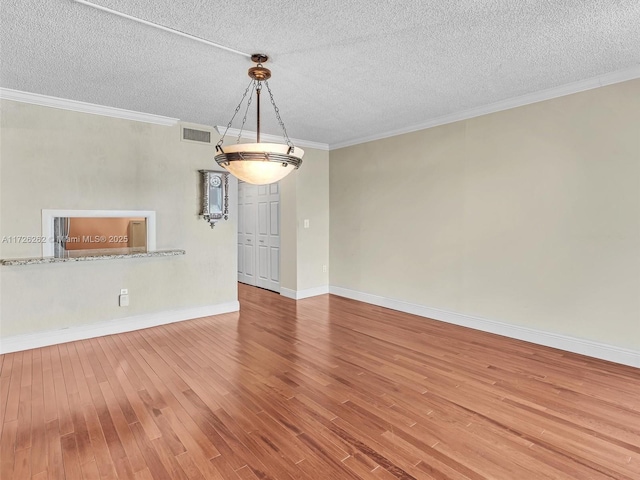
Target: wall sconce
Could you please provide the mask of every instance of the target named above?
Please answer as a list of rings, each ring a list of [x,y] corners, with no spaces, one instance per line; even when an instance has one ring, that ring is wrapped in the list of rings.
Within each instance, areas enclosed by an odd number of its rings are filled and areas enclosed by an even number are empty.
[[[222,219],[228,220],[228,178],[229,174],[225,172],[209,170],[200,170],[202,177],[203,194],[202,197],[202,210],[201,215],[210,225],[212,229],[216,222]]]

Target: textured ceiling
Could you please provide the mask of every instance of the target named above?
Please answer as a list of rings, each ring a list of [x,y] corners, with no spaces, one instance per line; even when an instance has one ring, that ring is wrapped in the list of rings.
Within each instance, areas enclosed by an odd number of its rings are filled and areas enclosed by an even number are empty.
[[[634,0],[501,0],[337,1],[311,1],[280,0],[216,2],[201,0],[92,0],[98,4],[248,53],[265,52],[273,58],[268,65],[274,74],[270,83],[290,136],[333,145],[423,123],[437,117],[640,65],[640,1]],[[166,116],[204,125],[226,125],[249,81],[245,71],[252,64],[247,58],[100,11],[70,0],[0,0],[0,86],[25,91]],[[279,133],[271,108],[263,107],[264,132]]]

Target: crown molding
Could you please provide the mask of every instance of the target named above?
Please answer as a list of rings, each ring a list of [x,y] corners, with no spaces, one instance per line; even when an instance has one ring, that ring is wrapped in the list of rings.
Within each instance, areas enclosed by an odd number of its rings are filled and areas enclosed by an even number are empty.
[[[8,100],[73,111],[135,121],[167,126],[172,126],[178,123],[179,119],[157,115],[133,111],[83,102],[27,92],[0,87],[0,98]]]
[[[435,118],[428,121],[403,128],[341,142],[330,144],[329,149],[333,150],[413,132],[497,112],[572,94],[626,81],[640,78],[640,64],[630,68],[609,73],[583,80],[512,98]]]
[[[293,138],[290,138],[291,142],[296,146],[312,148],[315,149],[328,151],[330,149],[329,144]],[[283,143],[284,137],[279,135],[266,134],[260,133],[261,141],[277,143]],[[257,133],[253,131],[242,130],[242,138],[255,140]],[[229,128],[226,134],[233,137],[233,136],[237,137],[240,133],[240,129]],[[225,126],[216,126],[215,129],[221,135],[223,134],[226,128]]]

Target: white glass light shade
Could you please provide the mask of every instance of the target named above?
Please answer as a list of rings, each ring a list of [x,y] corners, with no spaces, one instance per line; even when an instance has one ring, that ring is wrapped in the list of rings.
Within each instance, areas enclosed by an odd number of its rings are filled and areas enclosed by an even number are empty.
[[[263,185],[277,182],[297,168],[302,162],[304,151],[297,147],[289,154],[289,146],[285,144],[263,143],[254,143],[250,144],[235,144],[222,147],[222,152],[216,156],[216,162],[237,178],[250,184]],[[245,153],[246,159],[240,158]]]

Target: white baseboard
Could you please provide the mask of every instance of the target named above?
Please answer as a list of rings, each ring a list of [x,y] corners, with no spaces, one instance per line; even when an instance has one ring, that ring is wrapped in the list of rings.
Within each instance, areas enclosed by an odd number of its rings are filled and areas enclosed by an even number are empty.
[[[297,292],[294,290],[286,288],[281,287],[280,290],[280,295],[291,299],[297,300]]]
[[[496,321],[424,306],[330,285],[329,289],[332,294],[407,313],[508,337],[584,355],[626,365],[640,368],[640,351],[628,349],[592,341]]]
[[[283,288],[280,289],[280,295],[296,300],[317,296],[329,293],[329,286],[328,285],[306,289],[296,291],[291,289]]]
[[[132,331],[187,320],[226,313],[234,312],[239,310],[239,301],[234,301],[221,304],[139,315],[58,330],[41,332],[31,334],[19,335],[3,338],[0,343],[0,354],[4,354],[79,340]]]

